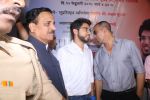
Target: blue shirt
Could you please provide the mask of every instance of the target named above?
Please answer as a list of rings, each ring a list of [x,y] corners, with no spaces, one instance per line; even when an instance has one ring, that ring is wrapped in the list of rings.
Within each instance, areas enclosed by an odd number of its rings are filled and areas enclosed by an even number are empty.
[[[115,92],[123,91],[134,87],[136,86],[136,83],[134,73],[144,73],[144,69],[140,53],[139,51],[133,42],[129,40],[121,39],[116,39],[113,44],[112,54],[108,53],[108,52],[104,46],[105,45],[102,45],[96,54],[94,61],[94,68],[95,80],[102,80],[103,82],[103,89],[110,91]]]
[[[67,97],[67,96],[64,83],[60,67],[58,60],[56,59],[52,53],[47,50],[46,49],[46,45],[43,43],[39,41],[35,38],[33,36],[29,36],[28,41],[34,46],[37,51],[37,54],[39,59],[42,66],[46,72],[49,78],[52,82],[53,84],[61,94],[65,97]]]

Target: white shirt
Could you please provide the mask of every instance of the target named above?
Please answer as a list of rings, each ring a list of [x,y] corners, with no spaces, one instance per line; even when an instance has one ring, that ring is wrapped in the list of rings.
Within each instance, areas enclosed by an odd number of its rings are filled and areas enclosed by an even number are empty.
[[[47,43],[46,46],[46,50],[50,50],[50,51],[55,57],[57,57],[56,54],[57,56],[57,51],[54,49],[51,50],[49,48]]]
[[[89,93],[91,90],[91,82],[92,84],[94,80],[93,75],[93,59],[92,52],[88,47],[87,45],[84,45],[84,50],[80,50],[82,49],[76,44],[72,41],[71,43],[59,49],[57,53],[57,57],[60,63],[61,70],[62,72],[65,85],[67,91],[69,96],[81,95],[85,95]]]

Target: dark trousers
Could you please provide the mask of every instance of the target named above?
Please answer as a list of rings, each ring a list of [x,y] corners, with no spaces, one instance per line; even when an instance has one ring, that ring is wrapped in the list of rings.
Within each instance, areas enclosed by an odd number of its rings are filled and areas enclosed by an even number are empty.
[[[136,94],[136,89],[134,88],[130,89],[129,89],[125,91],[119,92],[112,92],[105,90],[102,91],[102,100],[140,100],[138,96]]]
[[[146,100],[150,100],[149,89],[150,91],[150,84],[147,82],[145,82],[144,86],[146,90],[146,94],[145,92],[146,96]]]
[[[90,100],[90,96],[88,95],[83,95],[79,96],[71,96],[67,97],[70,98],[67,100]]]

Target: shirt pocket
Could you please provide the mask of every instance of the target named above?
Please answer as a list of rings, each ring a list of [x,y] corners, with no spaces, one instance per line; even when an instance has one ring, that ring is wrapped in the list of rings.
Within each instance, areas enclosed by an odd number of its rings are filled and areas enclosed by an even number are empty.
[[[17,89],[11,88],[1,88],[0,91],[0,100],[26,100],[25,91]]]

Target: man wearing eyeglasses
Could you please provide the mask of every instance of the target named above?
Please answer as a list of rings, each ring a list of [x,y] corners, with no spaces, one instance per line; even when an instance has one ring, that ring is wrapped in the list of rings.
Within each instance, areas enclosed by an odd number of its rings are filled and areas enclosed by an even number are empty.
[[[90,100],[90,98],[89,94],[92,90],[93,76],[93,58],[92,53],[88,46],[85,44],[89,41],[90,37],[90,27],[91,23],[90,20],[84,18],[80,18],[71,23],[70,29],[72,38],[72,42],[69,44],[59,49],[57,53],[58,53],[57,56],[60,63],[60,65],[62,72],[65,84],[69,98],[69,100]]]

